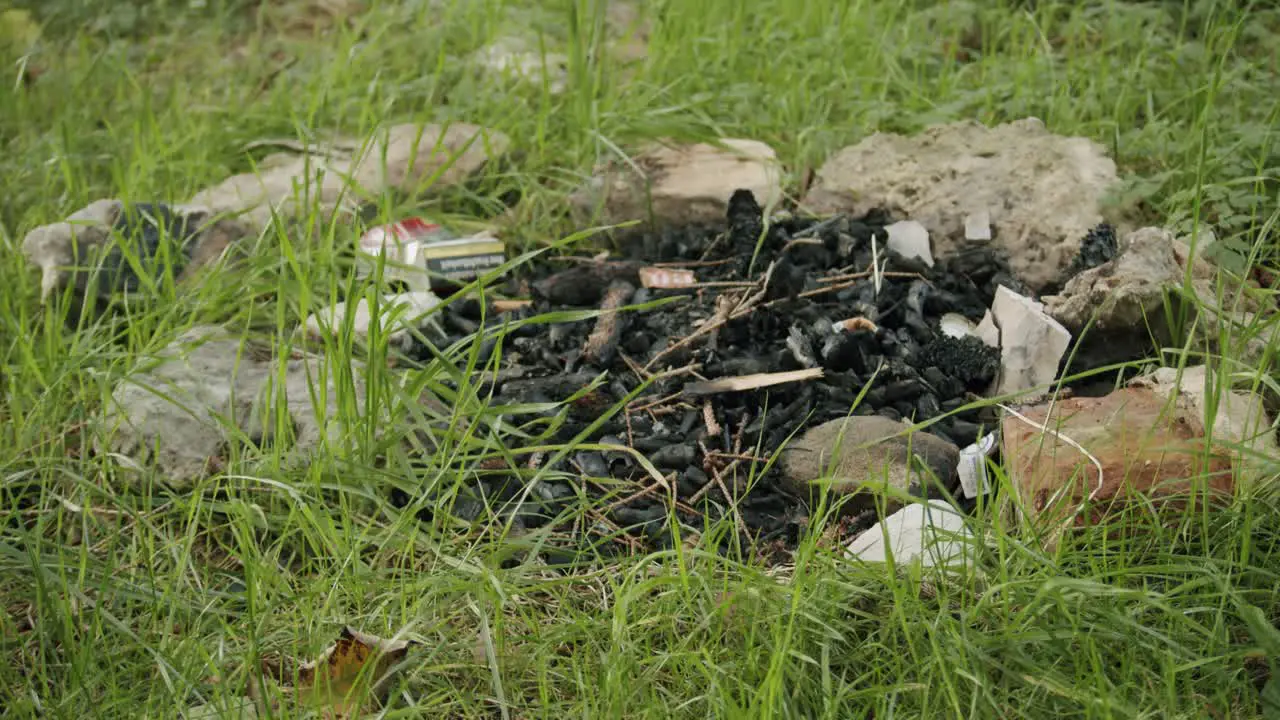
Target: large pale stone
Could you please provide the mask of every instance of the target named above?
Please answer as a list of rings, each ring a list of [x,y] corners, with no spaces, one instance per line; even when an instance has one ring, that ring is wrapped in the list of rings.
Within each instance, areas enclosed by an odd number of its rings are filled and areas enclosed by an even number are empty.
[[[965,245],[966,219],[988,215],[994,236],[990,242],[1008,253],[1012,270],[1034,291],[1060,280],[1089,230],[1104,220],[1102,209],[1105,195],[1117,179],[1116,166],[1099,144],[1082,137],[1063,137],[1049,133],[1038,119],[1029,118],[989,128],[972,121],[931,127],[915,137],[878,133],[833,155],[818,171],[816,181],[802,202],[808,209],[821,213],[847,212],[859,215],[879,206],[926,225],[933,241],[934,258],[942,260]],[[981,237],[977,223],[970,221],[969,234]]]
[[[339,402],[345,396],[336,385],[334,365],[346,361],[318,358],[266,360],[255,357],[244,340],[215,327],[199,326],[188,331],[154,357],[141,360],[138,371],[119,381],[98,423],[94,444],[99,452],[109,451],[155,465],[171,485],[182,489],[215,471],[229,446],[241,432],[253,443],[283,441],[274,437],[274,410],[282,395],[283,410],[294,429],[293,445],[284,449],[288,457],[304,458],[327,440],[337,442],[343,433]],[[353,368],[355,388],[348,397],[362,416],[365,394],[360,374]],[[312,397],[324,399],[318,406]]]
[[[389,189],[409,195],[460,183],[479,170],[487,161],[504,155],[510,144],[509,138],[500,132],[464,123],[444,125],[399,124],[375,133],[368,143],[344,137],[297,153],[276,153],[265,158],[256,171],[237,174],[193,196],[189,204],[240,216],[259,230],[271,222],[274,214],[291,219],[313,208],[323,215],[338,212],[353,213],[361,204],[372,201]]]
[[[595,176],[570,198],[572,206],[583,221],[597,220],[609,225],[635,220],[651,220],[658,225],[723,222],[729,198],[738,189],[750,190],[759,204],[767,208],[781,199],[781,173],[775,152],[766,144],[754,140],[724,139],[721,147],[706,143],[687,145],[657,144],[647,147],[628,162],[610,162],[598,167]]]

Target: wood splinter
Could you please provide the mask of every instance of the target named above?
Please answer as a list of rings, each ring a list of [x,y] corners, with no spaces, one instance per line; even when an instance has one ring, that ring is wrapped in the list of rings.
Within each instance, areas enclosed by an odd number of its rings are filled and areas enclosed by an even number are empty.
[[[634,286],[627,281],[614,281],[609,286],[601,303],[602,314],[598,317],[595,325],[583,347],[582,358],[588,362],[599,364],[606,364],[610,362],[621,338],[624,323],[623,319],[617,311],[628,302],[635,292]]]
[[[683,391],[686,396],[697,396],[728,392],[751,390],[781,384],[822,378],[825,374],[821,367],[794,371],[755,374],[716,379],[711,381],[691,383],[685,386]]]

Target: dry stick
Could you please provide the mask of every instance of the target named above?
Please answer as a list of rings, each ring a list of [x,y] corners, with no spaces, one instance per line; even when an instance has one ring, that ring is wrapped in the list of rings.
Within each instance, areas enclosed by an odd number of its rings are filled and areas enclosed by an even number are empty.
[[[607,290],[601,304],[603,314],[598,317],[595,325],[584,345],[582,355],[589,362],[605,361],[615,350],[621,336],[622,324],[617,311],[628,301],[635,291],[633,286],[625,282],[614,282]]]
[[[737,504],[737,500],[736,496],[730,493],[724,482],[722,475],[722,471],[718,471],[713,474],[714,481],[721,490],[735,517],[737,530],[742,533],[746,533],[746,526]],[[726,471],[734,466],[733,462],[731,465],[726,467]]]
[[[713,481],[709,481],[701,488],[687,501],[691,505],[695,504],[707,494],[714,486]],[[713,475],[723,472],[727,472],[733,470],[742,461],[735,459],[721,470],[713,471]],[[727,500],[730,496],[726,495]]]
[[[737,258],[727,258],[722,260],[706,261],[671,262],[653,263],[651,267],[682,269],[696,267],[711,267],[718,266],[734,262]]]
[[[703,405],[702,413],[705,426],[709,437],[713,437],[719,435],[722,429],[716,420],[710,400],[706,400]]]
[[[768,285],[777,263],[776,261],[771,262],[759,284],[760,290],[756,293],[738,302],[734,307],[726,313],[718,311],[716,317],[674,345],[669,346],[658,353],[644,366],[646,370],[652,367],[658,360],[676,350],[688,345],[698,338],[717,330],[728,322],[742,317],[753,311],[756,305],[767,293]]]
[[[758,389],[771,386],[820,378],[824,376],[824,369],[819,367],[800,370],[769,373],[760,373],[748,375],[719,378],[710,381],[686,384],[683,391],[686,395],[695,396]]]
[[[614,502],[602,509],[601,512],[607,513],[617,508],[628,504],[638,499],[653,494],[654,491],[662,487],[662,485],[655,482],[631,495]],[[675,479],[675,473],[671,473],[667,478],[668,485],[674,485]]]
[[[817,279],[817,283],[830,283],[864,279],[872,275],[871,271],[863,271],[854,273],[830,276]],[[883,277],[894,278],[917,278],[927,281],[920,273],[899,271],[884,271],[879,274]]]
[[[678,392],[658,399],[639,407],[629,409],[629,412],[640,412],[648,410],[655,407],[658,407],[672,400],[679,399],[683,392]]]

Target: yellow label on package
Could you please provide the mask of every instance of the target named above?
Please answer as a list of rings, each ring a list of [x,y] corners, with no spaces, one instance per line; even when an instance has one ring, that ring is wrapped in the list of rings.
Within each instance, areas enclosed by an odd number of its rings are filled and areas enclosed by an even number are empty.
[[[485,273],[500,267],[506,260],[504,243],[499,238],[479,237],[454,239],[423,244],[419,250],[420,256],[426,268],[432,275],[433,284],[441,280],[448,280],[458,282],[467,282]]]

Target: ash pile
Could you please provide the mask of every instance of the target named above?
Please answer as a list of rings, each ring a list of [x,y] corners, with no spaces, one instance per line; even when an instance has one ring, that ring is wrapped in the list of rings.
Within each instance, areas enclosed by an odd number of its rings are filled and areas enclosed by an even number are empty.
[[[806,482],[781,456],[807,430],[851,415],[912,424],[933,421],[928,430],[940,444],[955,448],[972,444],[997,426],[996,410],[965,408],[995,389],[1002,364],[990,312],[999,294],[1023,290],[1004,259],[984,243],[936,263],[909,223],[893,223],[887,213],[812,219],[793,217],[766,219],[750,191],[733,193],[723,227],[690,227],[632,238],[630,258],[567,257],[544,261],[511,290],[534,300],[515,312],[497,313],[473,300],[449,303],[440,317],[449,344],[468,344],[484,332],[481,365],[501,343],[499,370],[486,376],[481,392],[495,405],[543,404],[561,423],[552,442],[581,441],[619,447],[618,452],[586,450],[569,455],[560,469],[576,480],[541,480],[530,490],[506,472],[481,481],[476,496],[503,498],[524,527],[546,527],[586,493],[598,508],[589,532],[615,547],[663,546],[671,542],[670,518],[680,521],[684,537],[701,532],[711,522],[728,518],[751,543],[791,544],[805,518]],[[953,490],[954,459],[945,452],[938,469],[948,492]],[[537,322],[553,313],[594,311],[595,317],[560,322]],[[465,516],[482,512],[478,500],[454,507]],[[636,453],[651,461],[653,469],[635,460]]]

